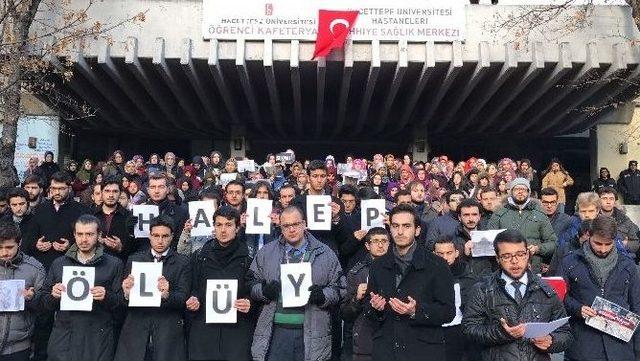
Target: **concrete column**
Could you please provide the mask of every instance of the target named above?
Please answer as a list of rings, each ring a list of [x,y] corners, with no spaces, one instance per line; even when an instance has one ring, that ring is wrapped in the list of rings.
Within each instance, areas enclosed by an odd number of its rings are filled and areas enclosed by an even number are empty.
[[[591,172],[594,179],[598,176],[599,168],[604,167],[608,168],[612,176],[617,179],[618,174],[623,170],[627,168],[630,160],[640,160],[640,108],[635,101],[622,106],[606,118],[603,123],[598,124],[591,133],[591,137],[592,167]]]
[[[415,127],[413,131],[413,141],[410,150],[412,154],[414,161],[419,161],[428,162],[429,147],[426,127]]]
[[[239,157],[245,157],[247,150],[247,141],[244,135],[245,132],[243,127],[234,127],[231,132],[231,138],[229,144],[230,148],[230,158]]]

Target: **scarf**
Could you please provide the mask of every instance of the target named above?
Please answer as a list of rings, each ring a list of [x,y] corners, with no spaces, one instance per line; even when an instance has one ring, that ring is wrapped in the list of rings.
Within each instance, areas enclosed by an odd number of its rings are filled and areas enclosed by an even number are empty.
[[[600,287],[603,288],[611,272],[617,264],[618,256],[618,252],[615,246],[613,248],[611,252],[604,258],[599,257],[594,254],[590,246],[589,242],[585,242],[582,246],[588,264]]]
[[[219,243],[217,238],[212,246],[212,252],[217,262],[223,266],[223,267],[229,264],[240,245],[237,238],[230,242],[225,248]]]
[[[413,245],[409,249],[406,254],[400,255],[396,247],[394,246],[392,247],[395,261],[397,265],[398,265],[400,269],[402,274],[404,274],[411,263],[415,249],[417,248],[417,242],[414,241]]]

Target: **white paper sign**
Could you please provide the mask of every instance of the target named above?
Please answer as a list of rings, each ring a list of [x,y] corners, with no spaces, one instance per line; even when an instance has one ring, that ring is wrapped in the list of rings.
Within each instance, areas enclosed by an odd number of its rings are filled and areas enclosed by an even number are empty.
[[[213,216],[216,210],[216,205],[214,200],[207,201],[193,201],[188,203],[189,212],[189,216],[192,221],[192,225],[193,227],[190,234],[192,237],[201,236],[212,236],[214,229],[214,220]]]
[[[223,188],[224,187],[230,182],[237,179],[237,173],[222,173],[220,176],[220,184]]]
[[[332,201],[331,196],[325,195],[306,195],[306,211],[307,225],[309,230],[331,230],[331,208],[330,204]]]
[[[256,170],[256,165],[254,160],[244,160],[238,161],[237,166],[239,172],[249,171],[250,172],[255,172]]]
[[[134,229],[134,234],[135,238],[149,238],[149,227],[152,219],[153,219],[159,215],[159,210],[158,206],[154,205],[133,205],[132,210],[134,216],[137,217],[137,221],[136,225]]]
[[[300,263],[290,263],[281,265],[281,276],[282,298],[283,308],[298,307],[305,306],[308,302],[310,293],[309,289],[312,285],[312,270],[310,262],[304,262]]]
[[[560,327],[567,323],[570,317],[566,317],[551,322],[545,323],[525,323],[525,329],[524,338],[535,338],[542,337],[548,335]]]
[[[248,198],[247,203],[246,234],[269,234],[271,230],[271,220],[270,215],[272,211],[273,201],[262,199]]]
[[[130,292],[129,301],[129,307],[160,307],[161,303],[161,293],[158,287],[158,280],[162,275],[163,262],[132,262],[131,274],[134,279],[134,285]]]
[[[367,231],[372,228],[377,227],[384,227],[384,217],[386,213],[386,207],[384,199],[371,199],[367,200],[361,200],[361,229]]]
[[[63,266],[62,283],[66,289],[62,294],[60,305],[60,311],[92,311],[93,297],[89,291],[94,287],[95,277],[95,267],[71,266]]]
[[[446,327],[447,327],[459,325],[461,324],[463,316],[461,309],[462,304],[461,295],[461,291],[460,284],[455,282],[454,286],[455,300],[456,314],[454,318],[450,323],[444,324],[441,326]]]
[[[495,256],[494,241],[495,237],[506,229],[501,229],[499,230],[473,231],[470,232],[472,243],[472,257]]]
[[[25,307],[25,301],[23,291],[25,288],[25,280],[13,279],[11,280],[6,280],[0,281],[0,312],[15,312],[24,311]]]
[[[206,299],[206,323],[237,323],[237,309],[233,307],[234,302],[237,298],[238,286],[238,281],[234,279],[232,280],[225,280],[216,279],[212,280],[207,280]]]

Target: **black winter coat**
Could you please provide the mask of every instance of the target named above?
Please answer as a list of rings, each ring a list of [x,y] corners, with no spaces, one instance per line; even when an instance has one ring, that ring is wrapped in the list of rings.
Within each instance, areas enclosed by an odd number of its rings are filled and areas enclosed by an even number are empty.
[[[86,264],[81,263],[76,259],[77,247],[74,243],[65,255],[58,258],[52,263],[43,287],[43,294],[41,298],[41,307],[50,311],[56,311],[55,319],[48,346],[48,361],[112,361],[115,349],[114,313],[122,304],[121,286],[123,265],[119,259],[104,253],[103,248],[100,244],[96,251],[96,256]],[[62,281],[63,266],[82,266],[95,268],[95,281],[94,286],[103,286],[106,291],[105,299],[101,301],[93,301],[93,310],[89,312],[75,311],[59,311],[60,299],[54,298],[51,294],[52,286]]]
[[[193,253],[191,258],[192,272],[192,295],[197,297],[200,302],[200,309],[193,314],[190,330],[188,344],[189,360],[231,360],[238,361],[249,360],[254,324],[252,312],[245,314],[238,311],[236,324],[205,324],[205,295],[208,279],[238,279],[238,299],[249,298],[249,291],[245,284],[245,276],[250,264],[250,260],[246,244],[236,239],[227,247],[233,247],[225,250],[219,246],[216,240],[212,238],[200,250]],[[257,306],[251,304],[252,308]],[[224,254],[224,258],[219,257]]]
[[[563,258],[561,266],[561,274],[567,283],[568,289],[564,302],[568,315],[572,317],[570,321],[572,331],[576,341],[566,353],[568,359],[585,361],[606,359],[612,361],[629,361],[636,360],[640,352],[640,337],[637,331],[628,343],[613,337],[585,324],[581,314],[581,309],[583,305],[591,306],[597,295],[637,314],[640,310],[640,285],[636,266],[631,259],[619,254],[617,264],[610,273],[603,289],[594,279],[583,250],[580,249],[569,254]]]
[[[27,233],[23,236],[24,242],[23,249],[27,254],[32,256],[42,263],[47,271],[55,259],[66,254],[50,248],[47,252],[42,252],[36,249],[36,241],[44,235],[45,241],[54,242],[58,241],[62,238],[68,239],[71,245],[75,243],[74,238],[74,223],[81,215],[90,213],[90,210],[79,203],[72,200],[67,200],[57,212],[51,200],[45,200],[36,207]]]
[[[625,204],[640,204],[640,169],[632,172],[628,168],[620,173],[617,183],[618,185],[618,189],[623,196]]]
[[[314,237],[323,243],[328,245],[338,256],[339,260],[341,256],[340,251],[340,242],[349,239],[349,232],[351,228],[347,219],[344,213],[344,208],[341,201],[332,195],[332,202],[339,204],[341,208],[340,213],[340,219],[338,224],[331,224],[331,231],[309,230],[309,231]],[[294,205],[301,209],[306,221],[306,203],[307,199],[306,195],[300,195],[293,200],[292,205]],[[332,217],[329,213],[328,217]]]
[[[477,278],[493,273],[498,267],[495,257],[490,256],[478,257],[467,256],[464,252],[464,247],[467,241],[471,239],[470,233],[465,229],[464,225],[460,224],[455,232],[454,242],[460,253],[460,257],[468,264],[468,271],[474,275]],[[485,229],[478,226],[478,230],[483,230]]]
[[[366,297],[358,301],[356,297],[359,284],[367,283],[370,267],[373,260],[369,255],[364,260],[357,263],[347,274],[347,295],[341,305],[342,318],[353,325],[352,340],[353,350],[353,354],[358,355],[371,355],[373,346],[372,339],[375,322],[364,314]]]
[[[177,245],[185,223],[189,216],[187,209],[181,205],[177,205],[169,200],[165,198],[164,200],[158,203],[154,203],[151,199],[145,204],[152,205],[157,205],[159,208],[159,214],[169,216],[173,220],[174,224],[174,238],[171,245],[171,248],[176,249]],[[148,250],[148,242],[143,242],[139,245],[144,245]],[[135,250],[135,245],[134,243],[132,251],[136,251],[139,249],[145,247],[139,247]]]
[[[444,333],[441,325],[452,321],[455,315],[454,283],[452,275],[446,262],[424,248],[417,246],[411,263],[396,287],[396,276],[401,272],[395,261],[393,250],[373,262],[369,274],[369,288],[367,293],[372,292],[384,296],[387,301],[392,297],[398,298],[404,302],[408,302],[408,295],[417,301],[416,312],[413,318],[408,315],[398,315],[393,311],[388,303],[382,312],[373,309],[367,299],[365,312],[376,321],[373,336],[373,359],[388,361],[412,361],[418,357],[429,357],[429,361],[445,360]]]
[[[162,274],[169,283],[169,296],[162,300],[159,308],[147,307],[127,307],[127,315],[122,328],[114,361],[144,361],[147,342],[151,336],[154,341],[153,361],[177,361],[186,360],[186,350],[184,330],[184,315],[185,303],[190,294],[191,274],[189,258],[170,249],[163,263]],[[131,255],[128,259],[124,274],[126,278],[131,272],[132,262],[155,262],[150,250],[143,250]],[[151,284],[156,286],[156,281]],[[128,303],[123,299],[123,304]]]
[[[103,226],[102,233],[103,237],[109,237],[116,236],[121,240],[123,247],[121,252],[117,252],[106,247],[105,246],[105,251],[110,254],[119,258],[124,262],[126,261],[128,255],[134,250],[138,248],[136,241],[144,241],[142,240],[136,240],[133,235],[136,222],[136,220],[133,216],[132,212],[118,204],[108,228],[105,221],[106,217],[101,207],[97,208],[93,214],[101,221]]]
[[[522,322],[548,322],[566,317],[566,313],[562,303],[553,290],[537,276],[532,273],[528,272],[528,284],[522,301],[519,305],[507,292],[505,288],[505,281],[500,277],[502,271],[497,271],[474,286],[463,315],[463,331],[470,341],[481,347],[482,359],[486,361],[502,360],[543,361],[551,360],[550,354],[562,352],[570,345],[572,338],[569,326],[566,324],[551,333],[553,343],[545,353],[537,348],[527,339],[515,339],[505,332],[499,319],[504,318],[508,324],[513,326]]]

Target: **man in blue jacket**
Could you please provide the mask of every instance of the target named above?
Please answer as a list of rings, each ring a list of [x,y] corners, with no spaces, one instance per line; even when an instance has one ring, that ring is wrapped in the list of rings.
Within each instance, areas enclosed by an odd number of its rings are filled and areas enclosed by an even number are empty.
[[[589,241],[584,242],[581,249],[565,256],[561,265],[561,273],[568,285],[568,292],[564,302],[575,339],[574,343],[566,353],[565,360],[587,361],[604,360],[629,361],[636,360],[640,350],[640,338],[637,333],[627,343],[585,324],[585,320],[598,314],[591,307],[596,296],[603,298],[637,314],[640,310],[640,287],[636,265],[629,257],[622,256],[615,246],[614,239],[617,233],[617,226],[614,219],[607,216],[599,215],[592,222]]]

